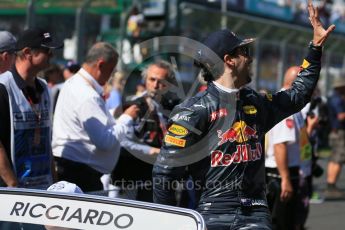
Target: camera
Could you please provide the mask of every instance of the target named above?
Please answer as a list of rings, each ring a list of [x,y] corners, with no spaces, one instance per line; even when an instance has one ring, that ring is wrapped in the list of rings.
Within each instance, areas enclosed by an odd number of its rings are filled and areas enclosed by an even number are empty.
[[[123,103],[123,110],[125,110],[129,107],[133,105],[137,105],[139,108],[139,112],[138,116],[141,118],[145,116],[146,111],[149,109],[147,103],[145,99],[145,97],[137,97],[139,98],[126,100]]]
[[[176,93],[170,92],[169,91],[163,94],[162,95],[161,102],[160,102],[164,110],[167,110],[172,111],[175,106],[181,103],[181,99],[178,97]]]
[[[315,97],[311,99],[309,110],[308,109],[307,116],[308,116],[312,118],[316,117],[315,116],[315,113],[312,111],[315,109],[322,103],[322,101],[321,97]]]
[[[317,178],[322,176],[324,171],[323,169],[319,164],[315,163],[312,165],[312,174],[314,177],[318,177]]]

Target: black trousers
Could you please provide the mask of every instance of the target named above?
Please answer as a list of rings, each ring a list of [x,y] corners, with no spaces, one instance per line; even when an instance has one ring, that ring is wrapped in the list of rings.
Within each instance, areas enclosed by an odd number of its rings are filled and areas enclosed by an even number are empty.
[[[116,166],[112,173],[112,178],[115,185],[121,187],[121,189],[125,191],[135,188],[137,193],[135,200],[149,202],[153,202],[152,185],[152,170],[153,166],[152,165],[141,160],[137,158],[130,153],[126,150],[122,148],[120,156]]]
[[[271,212],[272,220],[273,230],[291,230],[295,229],[295,226],[300,223],[299,217],[297,212],[298,206],[299,180],[299,167],[289,168],[291,183],[294,191],[290,200],[283,202],[280,200],[281,186],[281,179],[277,177],[280,175],[277,169],[266,168],[266,180],[268,191],[267,196],[267,200],[269,208]]]
[[[63,180],[69,182],[74,183],[80,187],[84,192],[88,192],[100,190],[103,190],[103,186],[100,179],[103,174],[97,171],[85,164],[80,163],[62,158],[58,157],[54,158],[55,162],[57,171],[57,176],[59,181]]]
[[[231,230],[244,229],[267,230],[272,230],[271,219],[269,211],[266,207],[255,206],[253,207],[230,207],[223,213],[207,213],[211,211],[206,211],[206,213],[201,213],[206,223],[208,230]]]

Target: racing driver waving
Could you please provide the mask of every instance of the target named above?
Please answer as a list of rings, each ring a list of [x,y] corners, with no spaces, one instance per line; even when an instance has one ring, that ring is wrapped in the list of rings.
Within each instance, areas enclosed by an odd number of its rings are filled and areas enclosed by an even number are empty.
[[[319,19],[318,11],[309,0],[308,5],[309,18],[313,29],[313,39],[310,43],[307,56],[304,60],[297,78],[294,82],[291,89],[263,96],[245,85],[250,82],[250,66],[252,59],[250,52],[250,45],[255,39],[241,39],[229,30],[222,30],[211,33],[197,51],[195,64],[201,68],[201,74],[208,83],[207,90],[198,94],[175,107],[170,116],[167,133],[164,138],[164,144],[153,168],[154,196],[154,201],[161,204],[176,205],[174,182],[181,181],[187,170],[194,182],[194,187],[199,201],[197,209],[204,217],[208,230],[221,229],[271,229],[271,220],[265,197],[265,183],[263,143],[265,133],[284,118],[301,110],[310,99],[319,77],[321,66],[322,47],[328,36],[336,28],[332,24],[328,29],[324,29]]]

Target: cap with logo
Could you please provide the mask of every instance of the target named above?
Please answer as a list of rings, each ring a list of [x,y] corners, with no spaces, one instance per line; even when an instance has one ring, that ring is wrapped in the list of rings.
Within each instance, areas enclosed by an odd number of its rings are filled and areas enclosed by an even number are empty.
[[[68,61],[65,65],[65,69],[68,69],[70,72],[75,73],[82,67],[76,62],[72,60],[70,61]]]
[[[16,50],[16,44],[17,40],[16,39],[10,32],[6,31],[0,31],[0,52],[12,52]]]
[[[210,63],[210,58],[215,57],[210,53],[212,52],[218,56],[223,61],[224,55],[232,53],[236,48],[249,44],[255,41],[255,38],[251,38],[243,39],[239,38],[235,33],[227,29],[222,29],[224,30],[219,30],[212,33],[206,38],[203,42],[204,47],[198,50],[196,60],[201,62],[205,62],[213,65],[216,61],[212,61],[212,59]]]
[[[72,183],[65,181],[60,181],[51,185],[47,190],[48,191],[52,191],[68,193],[83,193],[83,192],[80,187],[73,183]]]
[[[17,50],[21,50],[26,47],[33,48],[43,48],[58,49],[63,47],[63,43],[59,41],[57,41],[52,37],[51,33],[46,30],[42,29],[34,28],[36,29],[29,29],[24,31],[19,37],[17,43]]]

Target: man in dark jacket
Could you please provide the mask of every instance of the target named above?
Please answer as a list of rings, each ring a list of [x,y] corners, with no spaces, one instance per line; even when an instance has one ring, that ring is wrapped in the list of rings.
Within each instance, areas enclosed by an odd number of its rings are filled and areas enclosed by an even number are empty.
[[[152,202],[152,162],[154,162],[156,157],[159,152],[162,145],[164,133],[166,128],[166,123],[168,118],[167,113],[171,111],[171,108],[165,106],[169,101],[167,102],[165,92],[172,83],[175,77],[172,65],[163,60],[157,60],[147,66],[142,73],[143,80],[145,84],[146,91],[140,95],[132,97],[127,104],[135,103],[140,107],[140,111],[138,122],[134,123],[132,132],[127,132],[128,139],[131,140],[131,144],[125,146],[121,149],[121,153],[119,161],[113,173],[112,177],[117,185],[121,186],[126,185],[118,184],[125,181],[130,186],[131,182],[135,181],[137,188],[137,193],[135,199],[141,201]],[[136,170],[128,170],[129,165]],[[175,104],[170,103],[172,107]]]
[[[176,107],[172,113],[168,125],[168,132],[164,138],[164,144],[158,157],[153,170],[154,188],[154,202],[175,206],[174,182],[179,180],[184,176],[186,165],[194,181],[194,188],[199,197],[199,203],[197,209],[203,216],[206,222],[208,230],[218,229],[271,229],[271,223],[265,195],[265,181],[263,143],[265,133],[284,118],[301,110],[309,100],[318,81],[321,64],[322,46],[328,36],[335,27],[331,25],[326,31],[322,26],[318,17],[317,9],[313,7],[311,0],[309,0],[308,9],[311,23],[314,29],[313,39],[309,46],[309,51],[301,66],[301,70],[291,89],[270,95],[262,96],[244,85],[251,81],[250,74],[250,65],[252,61],[249,50],[249,46],[255,39],[240,39],[232,32],[228,30],[222,30],[210,34],[198,52],[195,63],[201,68],[201,73],[208,84],[208,89]]]

